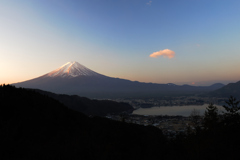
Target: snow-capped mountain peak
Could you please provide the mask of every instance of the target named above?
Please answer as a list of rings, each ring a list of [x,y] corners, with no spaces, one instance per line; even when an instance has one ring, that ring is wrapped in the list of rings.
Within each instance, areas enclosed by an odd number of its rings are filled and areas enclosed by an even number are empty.
[[[52,77],[69,77],[86,76],[94,76],[101,75],[97,73],[78,63],[79,62],[72,61],[74,62],[69,62],[65,64],[59,68],[47,74],[47,76]]]

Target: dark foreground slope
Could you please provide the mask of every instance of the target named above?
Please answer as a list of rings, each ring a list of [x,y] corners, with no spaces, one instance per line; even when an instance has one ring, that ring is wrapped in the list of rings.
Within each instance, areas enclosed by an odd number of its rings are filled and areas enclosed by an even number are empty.
[[[240,102],[238,102],[236,112],[231,112],[221,115],[217,115],[217,119],[211,119],[211,114],[206,124],[215,124],[207,129],[203,122],[203,129],[196,126],[196,130],[189,128],[189,133],[176,136],[176,138],[170,139],[166,139],[162,134],[161,130],[154,127],[146,127],[138,125],[119,122],[97,117],[91,118],[85,115],[67,108],[62,103],[34,91],[19,88],[19,89],[9,86],[0,86],[0,159],[82,159],[87,160],[91,159],[98,160],[144,159],[175,159],[196,160],[209,159],[213,160],[218,159],[239,159],[240,133],[240,115],[238,111],[240,111]],[[236,105],[235,101],[231,101],[234,103],[228,103]]]
[[[92,100],[88,98],[82,97],[75,95],[57,94],[45,91],[39,90],[34,90],[44,95],[46,95],[59,101],[69,108],[83,113],[89,115],[101,116],[105,116],[109,114],[120,114],[124,112],[127,113],[132,113],[134,109],[130,104],[121,102],[117,102],[108,100]]]
[[[13,87],[8,85],[6,86],[0,86],[0,144],[1,149],[0,153],[1,159],[130,159],[157,159],[166,155],[166,141],[161,131],[153,127],[147,127],[131,124],[127,124],[122,122],[118,122],[98,117],[90,118],[80,113],[67,108],[61,103],[53,99],[33,91]]]

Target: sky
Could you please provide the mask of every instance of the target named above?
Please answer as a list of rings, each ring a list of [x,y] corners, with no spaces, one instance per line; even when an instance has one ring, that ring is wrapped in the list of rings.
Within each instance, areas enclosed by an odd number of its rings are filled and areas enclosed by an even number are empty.
[[[109,76],[143,82],[184,84],[197,85],[210,85],[217,82],[223,83],[236,82],[240,80],[240,62],[240,0],[234,0],[121,0],[8,0],[0,0],[0,84],[10,84],[36,78],[58,68],[69,61],[76,61],[94,71]]]

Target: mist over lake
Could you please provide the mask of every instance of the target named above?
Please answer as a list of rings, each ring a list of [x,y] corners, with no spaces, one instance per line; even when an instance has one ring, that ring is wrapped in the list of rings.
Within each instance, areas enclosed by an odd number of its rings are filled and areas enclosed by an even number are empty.
[[[186,116],[190,116],[191,113],[194,109],[200,112],[200,115],[204,115],[206,108],[209,104],[205,104],[203,105],[197,105],[179,106],[164,106],[158,107],[144,108],[140,108],[136,110],[133,111],[133,114],[144,115],[167,115],[171,116],[176,115]],[[223,110],[224,112],[224,108],[223,107],[219,105],[214,105],[217,106],[219,114],[220,112],[221,114]]]

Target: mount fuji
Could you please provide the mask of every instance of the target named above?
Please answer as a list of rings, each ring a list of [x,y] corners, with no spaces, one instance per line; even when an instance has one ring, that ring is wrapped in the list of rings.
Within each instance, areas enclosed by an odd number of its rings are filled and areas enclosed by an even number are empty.
[[[26,81],[18,83],[12,84],[18,87],[31,88],[43,90],[56,93],[61,94],[77,95],[92,98],[113,98],[142,97],[155,97],[171,95],[176,95],[197,94],[218,89],[224,85],[215,85],[204,87],[200,87],[186,85],[164,84],[149,83],[145,83],[110,77],[103,75],[91,70],[77,62],[68,62],[62,66],[57,69],[39,77]]]
[[[102,75],[95,72],[78,63],[79,62],[69,62],[65,64],[59,68],[43,76],[48,77],[64,77],[62,78],[66,77],[71,78],[81,76],[102,76]]]

